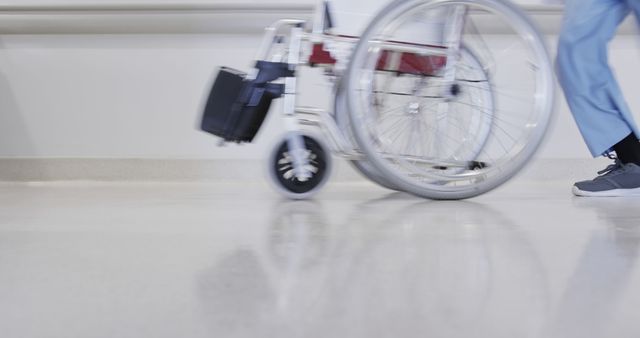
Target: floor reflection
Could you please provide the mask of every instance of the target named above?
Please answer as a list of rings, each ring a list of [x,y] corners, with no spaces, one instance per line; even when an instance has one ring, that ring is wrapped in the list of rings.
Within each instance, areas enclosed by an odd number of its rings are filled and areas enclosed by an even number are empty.
[[[558,311],[557,318],[553,325],[554,337],[612,337],[610,330],[612,317],[616,312],[618,305],[629,286],[630,279],[635,269],[640,250],[640,211],[637,207],[640,199],[576,198],[573,204],[579,208],[595,212],[603,226],[596,229],[593,233],[564,292]]]
[[[199,289],[216,336],[235,337],[533,337],[542,332],[549,309],[549,295],[545,271],[525,232],[516,223],[499,212],[479,203],[465,202],[427,202],[392,194],[382,199],[373,200],[351,207],[344,223],[331,223],[321,202],[283,202],[274,210],[264,249],[238,249],[201,276]]]
[[[397,193],[374,199],[385,192],[371,185],[329,185],[327,193],[315,202],[278,202],[264,188],[233,184],[197,185],[117,184],[97,185],[4,185],[0,193],[0,270],[0,337],[135,337],[296,338],[424,337],[433,338],[640,338],[640,324],[637,313],[640,306],[640,210],[637,199],[570,199],[563,183],[548,193],[548,184],[536,181],[467,202],[430,202]],[[520,189],[530,191],[525,199],[512,192]]]

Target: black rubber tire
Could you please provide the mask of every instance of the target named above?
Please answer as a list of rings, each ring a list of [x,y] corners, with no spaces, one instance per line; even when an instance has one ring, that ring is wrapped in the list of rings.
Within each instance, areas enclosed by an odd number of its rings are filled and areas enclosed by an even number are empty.
[[[269,172],[273,182],[278,190],[288,198],[297,199],[305,199],[309,198],[316,193],[328,179],[331,169],[332,162],[331,155],[325,146],[315,138],[308,135],[303,135],[304,143],[305,148],[309,151],[308,156],[309,165],[313,167],[312,175],[308,180],[302,181],[292,174],[293,169],[288,153],[288,143],[285,137],[275,148],[269,160]]]

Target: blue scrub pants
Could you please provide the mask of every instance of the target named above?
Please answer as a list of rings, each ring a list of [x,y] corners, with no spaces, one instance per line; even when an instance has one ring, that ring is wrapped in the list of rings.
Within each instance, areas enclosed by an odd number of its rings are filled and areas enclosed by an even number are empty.
[[[571,111],[591,154],[595,157],[605,154],[617,143],[633,132],[640,139],[640,133],[634,121],[633,116],[622,94],[619,86],[608,63],[607,43],[614,37],[619,24],[633,11],[640,19],[640,0],[566,0],[565,12],[562,30],[559,41],[557,61],[557,73]]]

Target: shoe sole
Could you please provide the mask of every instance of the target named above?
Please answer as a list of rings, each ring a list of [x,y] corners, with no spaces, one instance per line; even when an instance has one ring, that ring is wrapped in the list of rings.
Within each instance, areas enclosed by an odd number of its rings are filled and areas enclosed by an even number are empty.
[[[616,189],[604,191],[596,192],[586,191],[582,190],[575,186],[573,186],[573,194],[577,196],[584,197],[640,197],[640,188],[630,189]]]

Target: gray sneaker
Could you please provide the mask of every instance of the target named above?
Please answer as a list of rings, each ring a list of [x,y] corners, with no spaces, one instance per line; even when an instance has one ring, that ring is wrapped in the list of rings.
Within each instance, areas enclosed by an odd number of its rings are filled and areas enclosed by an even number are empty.
[[[616,162],[602,171],[598,172],[599,176],[592,180],[588,181],[577,182],[573,187],[573,192],[575,196],[592,197],[613,197],[640,196],[640,166],[632,163],[627,164],[623,164],[616,158]]]

